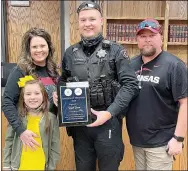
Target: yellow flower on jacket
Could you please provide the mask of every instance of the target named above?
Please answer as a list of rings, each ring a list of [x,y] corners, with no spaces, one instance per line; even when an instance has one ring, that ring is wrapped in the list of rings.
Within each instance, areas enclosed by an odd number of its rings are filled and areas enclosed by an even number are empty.
[[[18,85],[20,88],[25,86],[25,83],[28,81],[34,80],[34,78],[30,75],[26,75],[25,77],[19,78]]]

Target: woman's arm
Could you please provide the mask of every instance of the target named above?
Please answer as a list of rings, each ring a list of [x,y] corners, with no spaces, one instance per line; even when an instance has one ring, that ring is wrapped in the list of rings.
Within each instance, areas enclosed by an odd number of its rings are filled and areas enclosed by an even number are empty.
[[[18,79],[24,76],[20,69],[17,67],[15,67],[11,72],[8,78],[5,88],[3,98],[3,102],[2,109],[4,113],[4,114],[7,119],[9,123],[18,135],[19,135],[25,131],[26,129],[23,125],[18,115],[17,105],[18,103],[20,93],[20,89],[17,83],[20,80]]]

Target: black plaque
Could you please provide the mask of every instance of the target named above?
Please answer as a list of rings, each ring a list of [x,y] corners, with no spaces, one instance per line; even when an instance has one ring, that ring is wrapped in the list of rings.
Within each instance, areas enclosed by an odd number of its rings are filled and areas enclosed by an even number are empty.
[[[65,127],[74,126],[84,126],[91,123],[91,113],[89,95],[89,87],[87,86],[79,86],[83,82],[72,82],[68,84],[70,85],[60,84],[62,83],[58,84],[58,107],[59,125],[62,126],[67,126]]]

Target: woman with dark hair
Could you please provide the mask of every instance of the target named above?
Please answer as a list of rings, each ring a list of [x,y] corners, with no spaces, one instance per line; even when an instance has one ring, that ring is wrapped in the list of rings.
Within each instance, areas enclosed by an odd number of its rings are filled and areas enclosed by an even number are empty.
[[[24,146],[27,146],[34,149],[36,145],[40,145],[32,138],[37,135],[31,131],[26,129],[20,119],[19,119],[17,107],[20,94],[20,89],[17,84],[18,80],[26,75],[33,75],[37,77],[41,81],[45,87],[47,94],[48,92],[48,97],[50,104],[50,112],[56,114],[56,108],[53,102],[52,96],[53,90],[54,92],[56,88],[56,84],[58,77],[57,66],[53,61],[54,53],[54,49],[51,40],[51,36],[44,29],[36,28],[32,28],[26,32],[23,37],[22,44],[22,48],[18,64],[11,72],[8,79],[5,87],[3,103],[2,107],[5,116],[10,124],[22,141]]]

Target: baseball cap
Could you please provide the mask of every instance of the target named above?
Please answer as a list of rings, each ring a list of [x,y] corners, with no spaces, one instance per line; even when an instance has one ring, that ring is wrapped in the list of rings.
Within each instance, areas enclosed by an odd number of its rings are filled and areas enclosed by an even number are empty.
[[[94,2],[88,1],[90,2],[84,2],[81,4],[80,5],[77,10],[78,15],[80,12],[80,11],[90,9],[96,9],[97,10],[102,14],[99,4],[98,4]]]
[[[161,33],[161,26],[157,20],[153,19],[147,19],[143,21],[138,24],[136,35],[138,35],[138,33],[142,30],[147,29],[153,32],[154,33]]]

